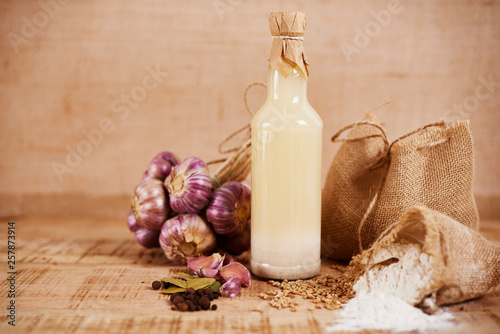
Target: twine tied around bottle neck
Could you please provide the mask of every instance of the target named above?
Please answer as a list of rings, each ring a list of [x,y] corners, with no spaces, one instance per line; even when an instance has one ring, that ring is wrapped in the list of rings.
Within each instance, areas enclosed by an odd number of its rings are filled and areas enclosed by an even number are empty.
[[[280,36],[271,36],[275,39],[288,39],[297,40],[304,41],[303,36],[284,36],[278,35]]]

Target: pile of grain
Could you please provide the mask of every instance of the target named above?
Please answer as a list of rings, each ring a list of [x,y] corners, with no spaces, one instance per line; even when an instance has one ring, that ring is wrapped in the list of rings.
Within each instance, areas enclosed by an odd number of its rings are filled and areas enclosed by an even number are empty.
[[[271,280],[267,283],[279,289],[270,290],[265,293],[260,293],[259,297],[265,300],[269,300],[270,305],[278,309],[290,308],[291,311],[295,312],[300,302],[296,300],[296,297],[302,297],[302,299],[309,301],[311,305],[308,310],[320,309],[324,308],[330,310],[340,309],[344,303],[354,297],[355,293],[353,289],[354,284],[360,276],[361,272],[358,266],[351,264],[347,267],[343,266],[333,265],[332,267],[340,272],[341,276],[325,275],[320,275],[308,280],[302,280],[292,281],[284,280],[280,282]]]

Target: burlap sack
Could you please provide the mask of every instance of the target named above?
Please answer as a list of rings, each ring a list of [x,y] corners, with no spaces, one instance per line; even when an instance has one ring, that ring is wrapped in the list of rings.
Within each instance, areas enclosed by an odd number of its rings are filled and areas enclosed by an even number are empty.
[[[322,237],[321,250],[322,256],[348,261],[358,248],[358,230],[359,224],[371,201],[378,189],[388,166],[375,169],[370,169],[385,153],[388,147],[384,131],[375,115],[370,112],[365,115],[363,122],[354,125],[346,140],[339,148],[332,162],[325,181],[325,185],[322,192]]]
[[[475,230],[478,228],[478,214],[472,191],[473,165],[473,148],[468,121],[460,121],[448,124],[441,122],[420,128],[394,141],[386,150],[379,161],[371,164],[378,156],[373,153],[361,158],[368,152],[376,152],[385,146],[379,138],[367,138],[362,140],[344,142],[333,160],[323,190],[322,215],[322,255],[345,261],[350,259],[353,255],[370,246],[387,227],[396,222],[406,209],[415,205],[422,205],[447,215],[459,222]],[[401,140],[415,133],[421,133],[418,137],[410,140]],[[358,148],[364,143],[368,147],[363,150]],[[349,136],[359,130],[357,125]],[[423,131],[432,126],[431,130]]]
[[[431,256],[431,269],[427,271],[430,279],[423,289],[416,291],[412,288],[411,293],[417,296],[415,305],[422,308],[429,313],[433,313],[440,305],[456,303],[483,296],[491,289],[497,286],[500,282],[500,245],[487,240],[476,231],[439,212],[420,206],[416,206],[408,209],[395,224],[391,225],[380,237],[371,248],[363,252],[358,260],[363,266],[365,271],[376,265],[384,262],[384,258],[379,256],[389,247],[397,243],[408,241],[422,245],[422,252]]]

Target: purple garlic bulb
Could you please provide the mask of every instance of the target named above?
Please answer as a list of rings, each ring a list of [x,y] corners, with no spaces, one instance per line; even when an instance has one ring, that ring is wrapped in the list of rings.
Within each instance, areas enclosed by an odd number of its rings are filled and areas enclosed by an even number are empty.
[[[160,245],[168,260],[178,263],[186,263],[188,258],[201,256],[210,254],[216,245],[216,239],[215,235],[208,224],[199,216],[195,214],[180,214],[166,221],[161,230],[160,239]]]
[[[180,161],[179,157],[175,154],[171,152],[165,151],[158,153],[156,157],[160,157],[169,162],[173,166],[177,165]]]
[[[231,181],[224,184],[214,192],[206,211],[207,219],[211,224],[216,233],[227,236],[232,236],[241,235],[250,219],[251,194],[249,189],[241,183],[236,181]]]
[[[162,152],[157,154],[150,163],[148,168],[147,173],[150,177],[155,178],[159,180],[164,181],[166,177],[170,174],[173,167],[178,164],[179,160],[175,154],[171,152]]]
[[[165,181],[165,186],[169,194],[171,208],[175,211],[181,213],[196,213],[202,210],[208,202],[210,195],[212,185],[208,170],[204,162],[198,158],[192,157],[184,160],[179,164],[173,167],[171,172]]]
[[[160,230],[162,225],[165,221],[170,211],[168,200],[162,181],[152,178],[150,179],[146,179],[140,182],[136,188],[132,200],[132,209],[138,225],[155,231]]]
[[[134,232],[140,228],[140,227],[137,223],[136,219],[135,219],[133,210],[131,209],[129,212],[127,219],[127,223],[128,227],[131,232]]]
[[[137,242],[141,245],[146,248],[159,248],[160,246],[159,240],[160,232],[161,231],[156,231],[150,230],[144,227],[139,227],[139,229],[135,231],[135,237]]]
[[[127,220],[127,224],[130,231],[134,233],[136,239],[139,244],[146,248],[155,248],[160,247],[159,243],[159,239],[160,231],[153,231],[139,225],[136,220],[134,216],[132,209],[129,213]]]

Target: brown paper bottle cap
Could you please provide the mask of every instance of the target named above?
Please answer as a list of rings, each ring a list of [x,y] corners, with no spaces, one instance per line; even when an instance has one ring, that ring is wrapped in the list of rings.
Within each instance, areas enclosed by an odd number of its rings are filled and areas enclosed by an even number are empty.
[[[274,38],[272,43],[271,56],[270,54],[269,64],[284,77],[288,77],[295,67],[299,67],[302,71],[307,79],[309,75],[307,61],[303,47],[303,37],[306,26],[305,14],[301,12],[271,12],[269,20],[269,24],[271,33]]]

